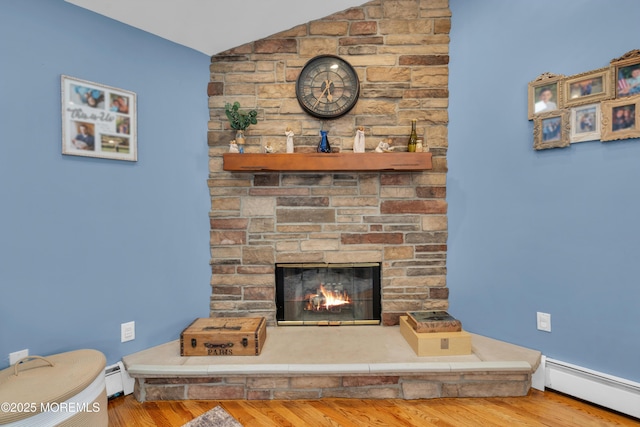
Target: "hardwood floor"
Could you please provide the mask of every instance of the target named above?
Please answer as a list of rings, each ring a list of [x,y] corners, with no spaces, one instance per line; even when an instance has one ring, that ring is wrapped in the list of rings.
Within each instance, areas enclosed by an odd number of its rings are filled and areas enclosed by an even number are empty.
[[[326,426],[362,427],[431,426],[445,427],[476,426],[547,426],[556,427],[621,426],[640,426],[640,421],[572,398],[549,390],[542,392],[533,389],[527,397],[407,400],[326,399],[303,401],[240,401],[236,400],[214,401],[171,401],[138,403],[132,395],[112,399],[108,404],[109,427],[134,427],[141,426],[178,427],[216,406],[220,405],[245,427]]]

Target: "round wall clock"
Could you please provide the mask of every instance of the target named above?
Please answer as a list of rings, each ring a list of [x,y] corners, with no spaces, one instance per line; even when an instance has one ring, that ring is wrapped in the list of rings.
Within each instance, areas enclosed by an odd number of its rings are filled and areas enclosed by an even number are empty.
[[[359,82],[357,73],[351,65],[343,59],[334,55],[321,55],[313,58],[305,64],[297,80],[296,87],[296,96],[302,108],[312,116],[323,119],[332,119],[340,117],[350,111],[357,102],[359,95]]]

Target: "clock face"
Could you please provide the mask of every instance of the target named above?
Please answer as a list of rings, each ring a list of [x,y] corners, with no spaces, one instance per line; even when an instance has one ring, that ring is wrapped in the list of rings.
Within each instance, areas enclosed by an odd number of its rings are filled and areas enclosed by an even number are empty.
[[[351,65],[340,57],[332,55],[321,55],[310,60],[303,68],[298,78],[296,86],[296,96],[302,108],[312,116],[324,119],[338,118],[351,110],[357,102],[359,94],[359,82],[357,74]]]

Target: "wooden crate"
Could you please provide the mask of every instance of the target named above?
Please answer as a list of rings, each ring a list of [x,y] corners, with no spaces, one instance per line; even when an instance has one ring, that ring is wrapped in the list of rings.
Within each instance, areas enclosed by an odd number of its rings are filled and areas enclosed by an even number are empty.
[[[462,323],[445,311],[417,311],[415,312],[407,312],[407,321],[413,328],[416,332],[421,333],[454,332],[460,332],[462,329]]]
[[[407,316],[400,316],[400,332],[418,356],[438,356],[467,355],[471,354],[471,336],[467,331],[451,332],[421,333],[416,332],[407,320]]]
[[[259,355],[266,340],[266,320],[263,316],[258,318],[198,318],[182,331],[180,338],[180,356],[240,356]]]

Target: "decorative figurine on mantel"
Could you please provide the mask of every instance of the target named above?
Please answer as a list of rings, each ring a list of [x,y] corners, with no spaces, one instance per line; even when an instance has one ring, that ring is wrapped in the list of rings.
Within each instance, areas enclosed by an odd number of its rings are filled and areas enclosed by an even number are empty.
[[[273,146],[270,145],[270,143],[267,143],[264,148],[264,152],[268,154],[274,152],[274,150]]]
[[[395,147],[390,146],[389,142],[385,141],[380,141],[378,145],[375,150],[375,152],[381,153],[393,151]]]
[[[235,140],[231,140],[230,144],[229,145],[229,152],[232,153],[240,153],[238,145]]]
[[[291,128],[292,127],[287,127],[285,132],[286,138],[287,136],[286,143],[286,153],[292,153],[294,152],[294,148],[293,139],[294,134]]]
[[[353,151],[357,153],[364,153],[365,151],[365,137],[364,128],[363,126],[359,126],[356,132],[355,139],[354,137]]]
[[[322,130],[320,131],[321,139],[318,145],[317,150],[318,153],[331,153],[331,147],[330,145],[327,137],[328,131]]]

